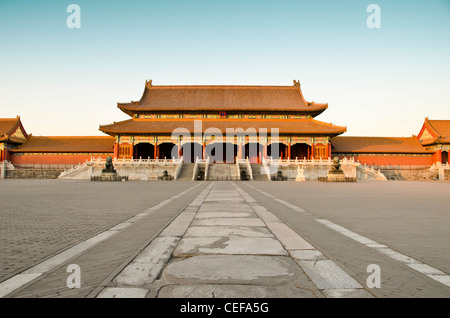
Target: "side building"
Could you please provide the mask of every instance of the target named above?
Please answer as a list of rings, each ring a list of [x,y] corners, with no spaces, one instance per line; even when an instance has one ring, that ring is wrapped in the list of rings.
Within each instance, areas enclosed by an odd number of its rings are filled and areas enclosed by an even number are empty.
[[[431,120],[427,117],[425,120],[421,130],[417,137],[418,141],[429,151],[434,152],[434,162],[440,162],[443,164],[449,164],[450,138],[450,120]]]
[[[430,166],[435,162],[435,152],[432,150],[428,150],[421,145],[415,136],[409,137],[362,137],[340,136],[332,139],[332,155],[341,158],[354,158],[354,160],[373,167],[377,169],[391,168],[401,166],[409,167]]]
[[[11,161],[11,151],[15,149],[27,141],[28,135],[25,130],[23,126],[19,115],[15,118],[0,118],[0,162],[5,161]]]
[[[11,161],[14,165],[27,167],[32,167],[37,165],[58,166],[76,165],[90,160],[94,157],[96,158],[100,157],[105,158],[108,156],[113,156],[114,138],[106,136],[31,136],[21,145],[11,151]]]

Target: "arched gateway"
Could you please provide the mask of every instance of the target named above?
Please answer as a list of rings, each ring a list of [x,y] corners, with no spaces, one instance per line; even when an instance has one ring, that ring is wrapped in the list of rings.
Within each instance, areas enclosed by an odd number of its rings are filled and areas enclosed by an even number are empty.
[[[341,134],[346,131],[346,127],[340,127],[313,119],[328,108],[328,104],[308,102],[304,99],[299,82],[294,80],[294,86],[154,86],[151,81],[147,81],[141,100],[128,103],[118,103],[118,107],[132,118],[109,125],[100,126],[100,130],[115,137],[114,156],[118,158],[169,159],[182,156],[186,162],[193,162],[197,158],[211,157],[214,162],[224,162],[233,163],[239,158],[248,158],[253,163],[259,163],[264,158],[270,157],[283,159],[324,158],[331,157],[331,149],[330,138]]]

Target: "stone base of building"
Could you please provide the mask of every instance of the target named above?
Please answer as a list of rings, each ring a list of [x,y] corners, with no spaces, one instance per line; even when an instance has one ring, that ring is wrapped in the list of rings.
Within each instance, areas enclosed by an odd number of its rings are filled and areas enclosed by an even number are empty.
[[[116,173],[118,172],[102,172],[100,176],[93,176],[91,177],[91,181],[104,181],[108,182],[117,181],[127,181],[129,177],[125,176],[120,176]]]
[[[6,170],[5,168],[4,174],[4,178],[11,179],[57,179],[60,174],[64,171],[64,169],[40,168],[18,168],[13,170]]]

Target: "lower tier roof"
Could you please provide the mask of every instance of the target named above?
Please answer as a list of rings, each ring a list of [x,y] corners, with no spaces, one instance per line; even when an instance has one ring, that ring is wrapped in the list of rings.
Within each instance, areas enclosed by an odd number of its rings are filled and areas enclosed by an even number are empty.
[[[347,127],[337,126],[312,119],[291,119],[277,120],[271,119],[259,120],[237,119],[200,119],[201,123],[202,133],[209,129],[218,129],[225,135],[228,128],[241,128],[245,131],[252,128],[257,130],[266,128],[269,135],[272,129],[279,128],[279,134],[302,135],[315,135],[336,136],[345,132]],[[176,129],[184,128],[188,130],[192,133],[194,132],[194,119],[180,119],[176,120],[170,119],[131,119],[107,125],[100,126],[100,130],[110,135],[141,134],[171,134]]]

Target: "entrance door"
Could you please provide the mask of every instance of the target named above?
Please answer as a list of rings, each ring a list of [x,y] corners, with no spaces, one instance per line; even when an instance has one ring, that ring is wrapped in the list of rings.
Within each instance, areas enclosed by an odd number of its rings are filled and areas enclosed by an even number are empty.
[[[310,152],[310,146],[306,144],[302,143],[297,143],[291,146],[291,159],[296,159],[302,160],[306,158],[307,159],[311,159],[307,157]]]
[[[448,164],[448,151],[443,151],[442,154],[442,164]]]
[[[148,143],[140,143],[134,146],[134,158],[138,159],[142,158],[143,159],[154,159],[154,147],[152,144]]]

